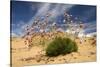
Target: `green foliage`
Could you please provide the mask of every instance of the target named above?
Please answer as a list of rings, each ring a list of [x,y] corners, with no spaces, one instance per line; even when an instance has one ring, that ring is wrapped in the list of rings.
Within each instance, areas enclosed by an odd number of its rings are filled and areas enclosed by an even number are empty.
[[[46,55],[49,56],[57,56],[61,54],[67,54],[73,52],[77,52],[78,48],[77,44],[73,41],[71,39],[67,38],[56,37],[47,47],[46,50]]]

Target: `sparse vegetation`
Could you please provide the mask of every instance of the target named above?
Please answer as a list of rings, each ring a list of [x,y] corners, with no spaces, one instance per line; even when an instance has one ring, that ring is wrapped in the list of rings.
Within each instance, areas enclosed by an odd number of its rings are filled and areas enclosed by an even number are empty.
[[[72,52],[76,52],[78,49],[78,47],[76,43],[71,40],[72,39],[66,38],[56,37],[48,46],[46,49],[46,55],[49,56],[57,56],[61,54],[67,54]]]

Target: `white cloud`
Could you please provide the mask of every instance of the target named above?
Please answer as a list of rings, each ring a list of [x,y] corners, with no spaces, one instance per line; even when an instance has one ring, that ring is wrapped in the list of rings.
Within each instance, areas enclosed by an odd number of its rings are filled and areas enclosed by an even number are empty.
[[[88,37],[92,37],[98,34],[95,32],[92,33],[90,33],[85,36]]]
[[[56,17],[64,13],[65,9],[67,9],[67,11],[75,5],[65,5],[57,4],[55,8],[54,9],[50,11],[52,15],[51,17]]]
[[[42,16],[46,15],[47,12],[49,12],[53,15],[50,17],[57,17],[57,16],[62,14],[62,12],[63,14],[66,8],[67,10],[67,11],[72,7],[75,5],[68,5],[56,4],[54,8],[51,8],[53,9],[49,11],[49,9],[52,4],[48,3],[44,3],[44,5],[41,5],[40,9],[39,9],[35,15],[35,17],[34,15],[30,21],[30,23],[33,22],[34,18],[38,16]],[[34,7],[33,5],[32,7]],[[33,11],[33,8],[32,9]]]
[[[23,34],[24,33],[23,30],[24,30],[23,26],[27,25],[26,24],[25,22],[21,20],[21,21],[18,22],[18,24],[11,24],[12,26],[11,35],[14,36],[19,36]]]
[[[84,32],[87,32],[92,30],[96,30],[96,22],[94,21],[92,22],[84,23],[85,27]]]
[[[46,11],[47,13],[50,7],[50,3],[45,3],[42,5],[38,5],[40,6],[38,11],[36,13],[29,21],[29,22],[26,23],[29,25],[31,25],[36,17],[45,15],[46,13]],[[35,5],[34,7],[32,4],[31,9],[32,10],[34,10]]]
[[[17,34],[12,32],[11,35],[11,37],[18,37],[18,35]]]
[[[50,3],[44,3],[44,5],[41,5],[40,9],[39,9],[35,15],[35,17],[41,15],[45,15],[46,13],[46,11],[47,13],[50,7]]]

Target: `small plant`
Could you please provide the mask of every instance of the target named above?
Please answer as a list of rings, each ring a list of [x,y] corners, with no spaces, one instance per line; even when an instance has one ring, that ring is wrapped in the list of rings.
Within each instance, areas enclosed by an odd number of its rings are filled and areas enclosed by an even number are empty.
[[[46,51],[46,55],[49,56],[57,56],[61,54],[67,54],[72,52],[76,52],[78,49],[78,47],[76,43],[71,40],[72,39],[66,38],[57,37],[47,46]]]

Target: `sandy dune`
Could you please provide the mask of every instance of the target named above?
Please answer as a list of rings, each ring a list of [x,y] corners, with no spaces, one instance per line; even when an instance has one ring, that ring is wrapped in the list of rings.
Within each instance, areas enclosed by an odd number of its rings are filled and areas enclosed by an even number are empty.
[[[33,40],[34,46],[29,50],[28,51],[27,47],[24,43],[24,39],[20,38],[16,38],[12,39],[11,44],[12,48],[11,46],[11,52],[12,58],[11,56],[12,63],[11,61],[12,67],[21,67],[26,65],[30,65],[45,64],[52,64],[67,63],[71,63],[86,62],[92,62],[96,61],[96,43],[93,43],[95,38],[84,38],[85,41],[82,43],[80,43],[80,39],[78,38],[79,39],[75,39],[76,43],[77,43],[79,48],[78,51],[79,52],[74,52],[69,54],[57,56],[58,57],[48,57],[45,55],[45,51],[43,45],[39,45],[40,39],[43,40],[43,39],[45,40],[46,38],[45,44],[49,44],[47,43],[51,41],[49,40],[47,40],[46,37],[48,38],[46,35],[45,38],[42,39],[40,36],[37,36],[33,38]]]

